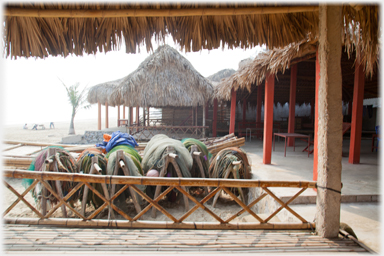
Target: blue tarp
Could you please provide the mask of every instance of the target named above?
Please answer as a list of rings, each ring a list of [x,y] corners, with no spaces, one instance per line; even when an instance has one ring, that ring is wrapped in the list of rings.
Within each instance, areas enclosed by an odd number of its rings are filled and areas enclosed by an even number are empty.
[[[118,145],[128,145],[133,147],[138,146],[138,145],[135,139],[130,134],[126,133],[122,133],[119,131],[117,131],[112,133],[110,141],[108,142],[103,141],[103,143],[97,144],[96,143],[96,147],[99,147],[105,149],[107,153],[108,152],[114,147]]]

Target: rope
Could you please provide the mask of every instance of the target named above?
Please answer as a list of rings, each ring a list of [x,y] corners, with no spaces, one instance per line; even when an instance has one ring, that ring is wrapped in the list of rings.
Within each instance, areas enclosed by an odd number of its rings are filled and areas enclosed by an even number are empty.
[[[330,190],[337,193],[341,194],[341,191],[340,191],[327,187],[320,186],[316,184],[316,188],[318,188]]]

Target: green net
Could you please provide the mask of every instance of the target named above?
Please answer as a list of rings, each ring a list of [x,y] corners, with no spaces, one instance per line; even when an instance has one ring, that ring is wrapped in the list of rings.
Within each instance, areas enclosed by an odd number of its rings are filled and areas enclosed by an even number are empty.
[[[185,138],[181,140],[181,141],[188,150],[190,152],[193,145],[197,145],[197,150],[203,154],[200,155],[200,159],[202,163],[204,171],[205,177],[208,177],[209,161],[211,159],[212,155],[208,150],[205,144],[198,140],[193,138]],[[192,177],[201,177],[201,175],[197,163],[193,163],[193,168],[192,166],[191,173]]]
[[[89,174],[91,170],[92,166],[92,157],[96,156],[98,165],[102,170],[101,174],[106,175],[107,164],[107,160],[102,152],[94,148],[90,148],[85,150],[80,154],[76,164],[78,169],[80,173]],[[101,198],[96,195],[92,190],[88,190],[87,200],[87,204],[92,203],[95,208],[99,207],[105,202]],[[104,195],[104,191],[100,183],[91,183],[90,185],[96,189],[101,195]],[[81,196],[84,192],[84,185],[81,190]],[[82,200],[82,195],[80,199]]]
[[[130,156],[140,173],[143,175],[143,172],[141,164],[142,160],[141,156],[138,154],[137,150],[132,147],[128,145],[118,145],[111,149],[107,155],[106,156],[106,157],[108,160],[110,155],[118,150],[122,150]]]
[[[181,171],[182,177],[191,177],[190,171],[192,168],[193,160],[189,152],[181,141],[169,138],[169,137],[163,134],[159,134],[152,137],[152,138],[148,143],[144,151],[142,163],[143,170],[145,174],[151,169],[155,169],[160,172],[165,163],[165,157],[167,154],[166,149],[169,145],[174,148],[174,152],[179,156],[175,159]],[[167,170],[167,176],[178,177],[170,163]]]
[[[139,169],[136,166],[136,165],[132,159],[131,155],[127,154],[129,153],[124,152],[124,161],[130,172],[130,176],[136,176],[140,177],[143,176]],[[107,170],[107,175],[113,175],[117,161],[117,152],[115,151],[110,154],[108,159]],[[145,190],[145,185],[134,185],[139,189],[144,192]],[[124,175],[123,169],[119,168],[117,175]]]

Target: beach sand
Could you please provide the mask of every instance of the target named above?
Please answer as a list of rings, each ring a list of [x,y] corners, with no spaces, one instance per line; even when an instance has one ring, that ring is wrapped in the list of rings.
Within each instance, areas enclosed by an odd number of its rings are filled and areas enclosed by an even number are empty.
[[[50,130],[49,126],[49,122],[43,123],[47,129],[31,130],[32,126],[30,124],[27,130],[23,129],[23,124],[17,125],[11,125],[5,126],[3,132],[5,140],[37,142],[56,143],[60,143],[62,137],[68,136],[69,126],[69,122],[54,122],[55,128]],[[216,208],[211,207],[212,202],[204,204],[216,214],[222,218],[225,219],[241,210],[238,204],[223,194],[222,197],[218,202]],[[22,202],[20,202],[5,216],[10,217],[39,217],[33,211]],[[180,197],[177,203],[170,204],[166,199],[160,204],[178,219],[185,213],[183,200]],[[97,119],[91,120],[75,120],[75,130],[77,135],[83,135],[85,131],[97,130]],[[186,219],[187,222],[192,221],[196,222],[215,221],[213,217],[201,209],[199,209]],[[10,190],[4,187],[3,190],[3,205],[5,209],[11,205],[17,198]],[[21,194],[25,189],[20,179],[11,179],[7,178],[6,181],[17,191]],[[169,221],[171,220],[167,217],[158,211],[156,220],[151,217],[151,211],[149,211],[143,216],[143,220],[149,220]],[[230,223],[243,222],[255,222],[255,220],[250,214],[246,213],[235,219]],[[136,214],[131,201],[126,209],[129,215],[133,217]],[[22,147],[11,151],[13,155],[22,155],[26,154]],[[36,203],[29,192],[25,197],[30,204],[36,206]],[[116,127],[116,119],[111,118],[109,124],[110,128]],[[61,209],[59,209],[52,215],[55,217],[62,217]],[[81,203],[77,201],[75,209],[80,212],[81,208]],[[88,214],[93,210],[93,206],[88,206],[87,209]],[[75,216],[70,210],[67,210],[72,218]],[[189,201],[190,209],[194,206],[193,202]],[[119,214],[118,219],[124,219]],[[147,203],[143,200],[143,206]],[[102,127],[106,127],[103,122]]]
[[[12,125],[7,125],[3,127],[3,140],[22,141],[34,142],[55,143],[61,143],[62,138],[71,135],[68,135],[70,124],[69,120],[68,122],[54,122],[54,128],[50,130],[49,126],[50,122],[42,123],[45,127],[45,129],[38,128],[38,130],[32,130],[33,124],[28,124],[28,129],[23,129],[24,124]],[[97,130],[97,119],[81,120],[75,120],[74,126],[76,135],[83,135],[85,131],[93,131]],[[110,127],[115,127],[116,119],[110,119]],[[102,127],[105,127],[104,122]]]

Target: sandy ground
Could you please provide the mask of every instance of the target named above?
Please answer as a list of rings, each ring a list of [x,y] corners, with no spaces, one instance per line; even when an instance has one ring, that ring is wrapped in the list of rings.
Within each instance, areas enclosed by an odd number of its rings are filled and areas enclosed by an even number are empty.
[[[3,135],[5,140],[26,141],[37,142],[56,143],[60,143],[62,138],[68,136],[70,122],[55,122],[54,125],[55,127],[52,129],[49,128],[49,122],[45,122],[47,123],[42,123],[46,129],[41,129],[39,126],[38,130],[32,130],[33,124],[28,124],[28,129],[23,129],[23,124],[17,125],[8,125],[3,127]],[[83,135],[85,131],[93,130],[97,130],[97,119],[81,120],[75,120],[75,133],[78,135]],[[112,118],[109,123],[111,128],[115,121],[114,122]]]

